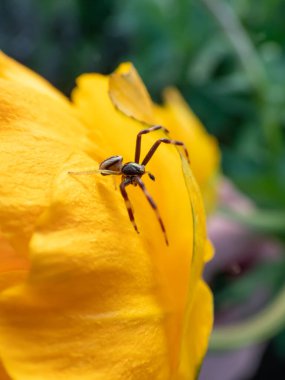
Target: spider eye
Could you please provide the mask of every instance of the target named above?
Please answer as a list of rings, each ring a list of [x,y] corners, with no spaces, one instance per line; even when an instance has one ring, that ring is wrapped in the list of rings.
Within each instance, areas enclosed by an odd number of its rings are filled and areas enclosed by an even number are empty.
[[[149,173],[148,174],[150,179],[154,181],[155,181],[155,176],[153,174]]]

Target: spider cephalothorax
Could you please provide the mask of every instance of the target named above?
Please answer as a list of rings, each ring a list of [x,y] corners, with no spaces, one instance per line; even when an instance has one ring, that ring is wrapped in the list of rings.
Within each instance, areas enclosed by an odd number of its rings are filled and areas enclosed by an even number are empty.
[[[136,231],[139,232],[135,222],[133,209],[125,188],[129,185],[139,186],[144,193],[150,205],[155,212],[159,223],[164,235],[166,244],[168,245],[168,240],[165,227],[155,202],[147,190],[141,178],[144,174],[148,174],[149,178],[155,181],[155,177],[152,174],[145,170],[145,167],[161,143],[172,144],[183,147],[186,157],[189,163],[189,158],[187,150],[183,142],[166,138],[161,138],[156,141],[145,156],[140,164],[141,140],[141,135],[157,130],[162,130],[167,133],[169,133],[167,129],[161,126],[155,126],[142,130],[138,133],[136,141],[135,156],[134,162],[128,162],[123,165],[123,157],[118,155],[109,157],[100,163],[98,170],[77,172],[68,172],[71,174],[92,174],[99,171],[103,176],[110,175],[121,175],[122,179],[120,185],[120,190],[126,205],[129,217]]]
[[[99,166],[99,170],[102,175],[121,174],[124,178],[128,177],[132,177],[141,176],[147,173],[152,180],[155,180],[155,177],[150,173],[145,170],[145,166],[136,162],[128,162],[123,165],[123,157],[116,155],[117,156],[112,156],[108,158],[101,162]]]

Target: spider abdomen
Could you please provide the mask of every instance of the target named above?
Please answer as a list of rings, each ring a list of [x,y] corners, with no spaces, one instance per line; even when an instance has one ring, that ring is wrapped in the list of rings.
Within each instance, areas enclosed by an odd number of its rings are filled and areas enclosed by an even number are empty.
[[[117,156],[112,156],[108,158],[101,162],[100,167],[99,165],[99,170],[108,170],[120,173],[121,172],[122,164],[123,159],[122,156],[116,155]],[[100,174],[104,175],[108,175],[109,174],[103,173]]]
[[[128,176],[140,176],[144,174],[145,173],[145,169],[144,165],[141,165],[137,163],[133,162],[129,162],[125,164],[122,167],[121,171],[123,175]]]

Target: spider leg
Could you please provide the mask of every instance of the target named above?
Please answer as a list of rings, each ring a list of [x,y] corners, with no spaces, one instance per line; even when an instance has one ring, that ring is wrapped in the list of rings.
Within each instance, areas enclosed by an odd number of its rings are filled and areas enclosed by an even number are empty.
[[[156,214],[156,216],[160,225],[162,231],[164,235],[165,240],[167,247],[169,244],[168,239],[165,227],[159,212],[156,204],[149,192],[147,190],[145,186],[143,181],[138,177],[137,176],[136,180],[139,186],[142,190],[148,201],[150,205]]]
[[[150,132],[158,130],[162,130],[167,133],[169,132],[165,127],[158,125],[151,127],[140,131],[137,136],[136,142],[135,155],[135,162],[138,163],[139,163],[141,148],[141,136]]]
[[[90,175],[98,173],[100,173],[104,175],[119,175],[122,173],[115,171],[99,169],[93,169],[95,170],[79,171],[68,171],[68,174],[75,175]]]
[[[132,206],[125,188],[132,182],[127,179],[121,182],[120,187],[121,194],[125,202],[126,207],[128,212],[129,218],[133,226],[137,233],[139,233],[137,226],[135,222],[134,216],[134,212]]]
[[[190,165],[189,155],[186,147],[184,143],[180,141],[164,138],[160,138],[162,139],[157,140],[150,149],[149,151],[143,160],[141,164],[145,166],[149,161],[161,143],[171,144],[184,147],[183,148],[188,162]]]

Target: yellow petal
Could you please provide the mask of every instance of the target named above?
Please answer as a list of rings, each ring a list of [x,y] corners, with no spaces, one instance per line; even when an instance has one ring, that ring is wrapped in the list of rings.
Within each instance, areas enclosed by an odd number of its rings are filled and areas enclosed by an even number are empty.
[[[204,259],[206,263],[207,262],[211,260],[214,256],[215,250],[213,245],[210,240],[207,240],[206,242],[205,251],[205,255]]]
[[[130,232],[129,223],[124,221],[121,215],[124,210],[119,205],[116,193],[104,185],[103,179],[95,183],[92,177],[77,180],[65,175],[70,165],[86,165],[85,159],[74,156],[55,181],[51,207],[42,217],[38,230],[34,236],[31,245],[32,270],[27,284],[4,293],[1,298],[0,339],[5,365],[14,379],[38,379],[40,374],[44,374],[44,379],[56,379],[60,375],[70,379],[142,379],[146,378],[165,379],[169,377],[169,366],[166,339],[164,329],[164,315],[154,291],[162,291],[154,276],[151,258],[144,249],[142,243],[137,235]],[[111,210],[108,201],[117,206]],[[120,228],[116,228],[119,219],[121,223]],[[39,341],[44,342],[39,348]]]
[[[115,154],[121,151],[123,143],[123,153],[128,153],[127,159],[132,161],[134,153],[133,148],[129,145],[129,134],[133,135],[135,131],[140,129],[139,123],[125,116],[116,110],[111,101],[108,95],[109,81],[108,77],[97,74],[82,74],[76,81],[77,85],[72,94],[72,98],[75,104],[75,108],[79,113],[84,124],[89,127],[89,135],[96,147],[95,152],[97,161],[102,161],[107,157]]]
[[[27,257],[28,243],[33,231],[36,219],[48,204],[50,187],[58,169],[58,165],[69,157],[71,153],[79,147],[88,150],[84,133],[85,129],[75,118],[73,109],[67,103],[66,105],[43,93],[38,91],[31,87],[27,87],[7,80],[0,79],[0,137],[1,141],[0,158],[0,170],[2,174],[2,179],[0,185],[0,209],[1,231],[3,235],[9,242],[17,254],[23,257]]]
[[[201,123],[191,110],[178,91],[173,88],[168,88],[164,93],[165,105],[156,107],[156,113],[160,119],[162,124],[170,130],[171,135],[184,142],[188,148],[191,161],[191,165],[193,172],[202,192],[208,209],[211,209],[215,202],[217,183],[217,173],[219,169],[220,155],[216,139],[208,134]]]
[[[74,155],[65,165],[54,180],[50,208],[43,214],[31,243],[32,269],[27,283],[5,292],[0,298],[1,315],[0,320],[0,347],[5,347],[2,356],[9,373],[16,380],[37,380],[40,372],[45,374],[44,380],[57,378],[59,373],[71,380],[80,378],[85,379],[131,379],[138,380],[147,378],[164,380],[178,377],[178,367],[180,360],[180,351],[185,310],[190,299],[185,297],[192,292],[191,305],[197,286],[189,289],[189,274],[191,251],[186,247],[168,253],[145,249],[147,243],[131,230],[130,222],[124,216],[124,207],[119,201],[119,194],[105,184],[105,178],[95,180],[90,176],[75,178],[65,175],[71,167],[89,164],[86,158]],[[39,349],[39,340],[45,343]]]
[[[1,362],[0,363],[0,380],[13,380],[8,375],[6,371]]]
[[[28,260],[18,255],[12,247],[8,240],[3,237],[0,231],[0,259],[1,257],[0,264],[0,292],[5,288],[13,285],[24,280],[26,278],[29,268],[29,264]]]
[[[133,65],[130,63],[122,63],[115,72],[110,75],[109,84],[109,95],[114,105],[122,112],[126,115],[147,124],[155,124],[155,119],[152,101],[145,86]]]
[[[193,380],[197,379],[201,367],[202,361],[206,353],[208,346],[209,337],[212,330],[213,320],[213,305],[212,294],[207,285],[202,281],[200,280],[196,290],[188,323],[188,328],[185,332],[185,349],[182,353],[180,375],[179,380],[186,380],[190,379]]]
[[[20,83],[27,87],[31,87],[40,92],[53,97],[58,101],[67,102],[67,99],[56,89],[48,82],[45,79],[34,72],[6,55],[0,50],[0,78],[8,80],[10,82]]]
[[[122,154],[126,160],[133,160],[136,136],[142,125],[115,110],[108,96],[108,78],[97,75],[84,75],[79,80],[79,85],[74,94],[75,108],[88,128],[88,135],[69,106],[58,106],[54,99],[32,88],[11,83],[7,89],[7,80],[0,80],[0,110],[0,132],[5,138],[1,139],[0,160],[6,174],[0,192],[0,209],[3,215],[3,234],[17,254],[24,251],[31,261],[31,269],[25,281],[7,289],[0,294],[0,351],[2,360],[10,376],[15,380],[46,380],[64,377],[68,379],[101,380],[120,379],[141,380],[192,379],[194,369],[198,367],[205,349],[210,316],[204,326],[196,326],[195,344],[188,340],[194,332],[192,322],[199,323],[195,317],[196,297],[210,309],[210,298],[199,293],[206,241],[205,217],[200,195],[190,170],[184,161],[182,170],[179,154],[173,146],[162,146],[147,167],[158,177],[155,184],[145,177],[147,187],[157,203],[169,236],[170,246],[166,246],[155,214],[138,188],[132,187],[129,191],[140,233],[136,234],[129,220],[120,192],[115,190],[111,179],[99,175],[73,176],[67,174],[71,170],[85,170],[98,165],[86,152],[99,160],[114,154]],[[146,153],[161,133],[144,136],[142,154]],[[187,358],[193,354],[193,363]],[[16,157],[16,164],[11,159],[12,155]],[[4,99],[4,90],[9,94]]]

